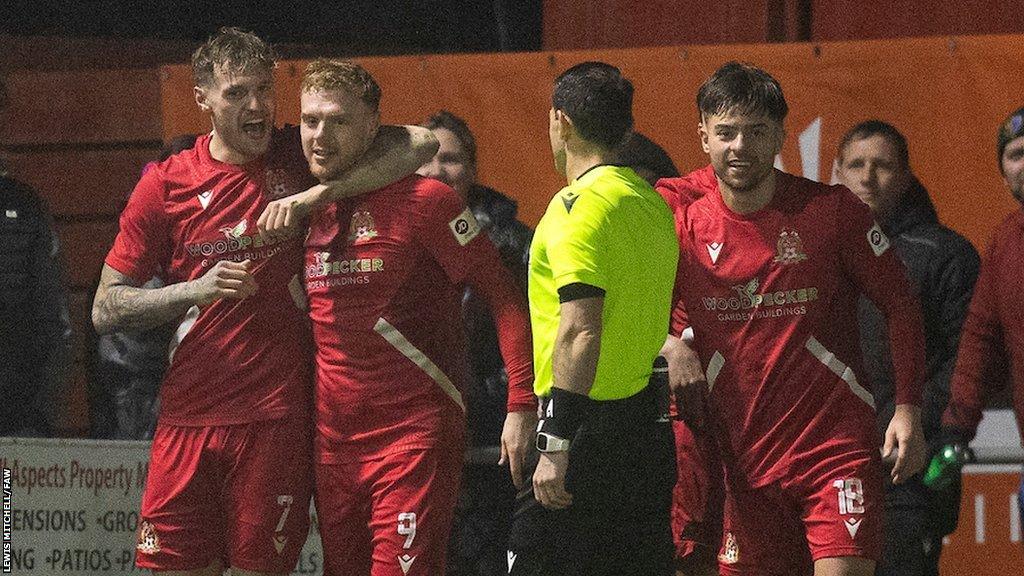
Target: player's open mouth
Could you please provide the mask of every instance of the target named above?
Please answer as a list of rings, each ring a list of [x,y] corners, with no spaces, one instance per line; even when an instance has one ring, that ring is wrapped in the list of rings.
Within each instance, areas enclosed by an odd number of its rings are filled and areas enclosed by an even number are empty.
[[[251,120],[243,123],[242,130],[251,138],[258,139],[264,137],[267,131],[267,123],[263,120]]]
[[[333,155],[334,152],[319,148],[314,148],[312,151],[312,160],[318,163],[322,163],[328,159],[329,157]]]

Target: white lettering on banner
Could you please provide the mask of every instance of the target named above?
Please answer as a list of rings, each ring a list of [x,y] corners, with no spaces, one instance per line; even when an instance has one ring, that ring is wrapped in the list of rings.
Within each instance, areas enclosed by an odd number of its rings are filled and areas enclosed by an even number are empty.
[[[985,543],[985,496],[980,494],[975,496],[974,504],[975,512],[975,537],[976,543],[981,544]]]
[[[142,492],[148,470],[149,442],[0,438],[0,467],[4,468],[3,551],[2,572],[30,576],[45,575],[146,574],[144,570],[135,567],[137,531],[143,523],[139,510]],[[321,575],[323,570],[322,549],[315,515],[310,506],[311,520],[310,534],[293,574]],[[281,506],[286,508],[288,497],[281,497]]]
[[[818,116],[798,135],[799,150],[803,177],[814,181],[821,182],[820,173],[820,153],[822,117]],[[773,166],[780,171],[786,171],[781,155],[776,155]]]
[[[1019,543],[1021,540],[1021,518],[1019,514],[1013,513],[1019,510],[1019,494],[1014,493],[1010,495],[1009,499],[1010,503],[1010,541],[1014,543]]]

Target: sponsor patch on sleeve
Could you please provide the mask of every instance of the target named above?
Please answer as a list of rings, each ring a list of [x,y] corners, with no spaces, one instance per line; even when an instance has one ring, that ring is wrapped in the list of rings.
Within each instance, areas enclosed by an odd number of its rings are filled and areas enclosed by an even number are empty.
[[[877,222],[868,230],[866,237],[868,242],[876,257],[881,256],[890,246],[890,242]]]
[[[474,239],[479,233],[481,229],[476,219],[469,208],[467,207],[457,216],[449,222],[449,226],[455,238],[461,246],[464,246]]]

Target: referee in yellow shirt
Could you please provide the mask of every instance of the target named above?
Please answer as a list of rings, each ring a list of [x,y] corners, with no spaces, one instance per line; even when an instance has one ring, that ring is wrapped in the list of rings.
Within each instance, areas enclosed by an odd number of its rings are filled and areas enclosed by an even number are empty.
[[[519,576],[673,575],[673,547],[669,517],[675,473],[674,442],[666,415],[667,389],[649,385],[653,363],[667,335],[678,250],[672,215],[661,197],[630,168],[615,165],[617,152],[632,130],[632,85],[615,67],[603,63],[589,62],[572,67],[555,80],[549,133],[557,170],[567,178],[568,185],[553,198],[537,228],[530,252],[529,293],[534,347],[535,391],[542,401],[537,441],[538,460],[531,485],[519,495],[508,552],[509,575]]]

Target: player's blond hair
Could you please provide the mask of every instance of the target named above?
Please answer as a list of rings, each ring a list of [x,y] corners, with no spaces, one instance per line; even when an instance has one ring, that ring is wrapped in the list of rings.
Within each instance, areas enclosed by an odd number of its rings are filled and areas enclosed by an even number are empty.
[[[342,90],[356,96],[369,106],[374,111],[378,110],[381,97],[381,89],[371,74],[359,65],[351,61],[327,59],[320,58],[307,65],[301,87],[302,93],[323,91]]]

